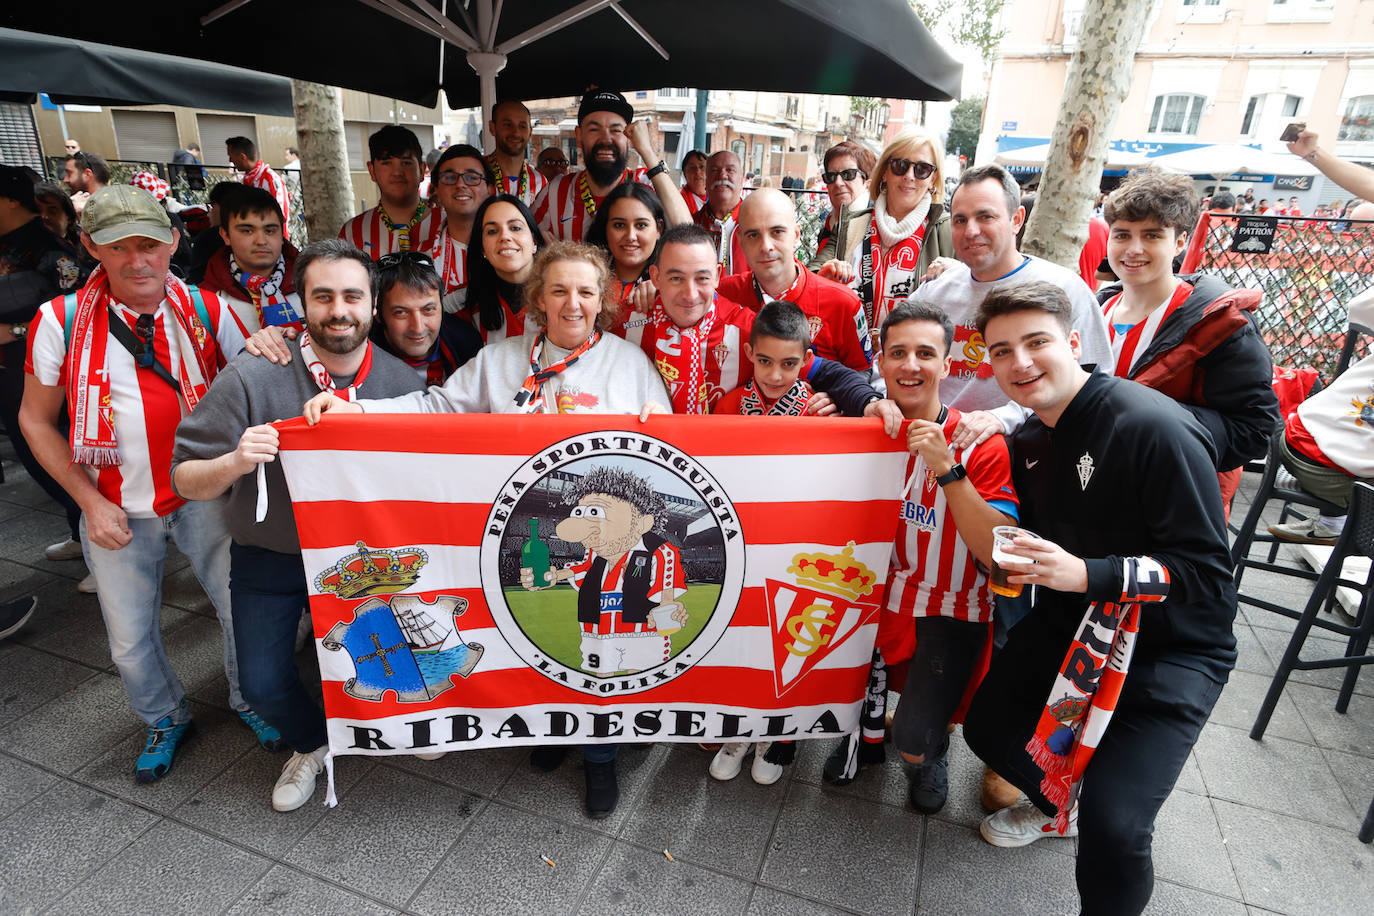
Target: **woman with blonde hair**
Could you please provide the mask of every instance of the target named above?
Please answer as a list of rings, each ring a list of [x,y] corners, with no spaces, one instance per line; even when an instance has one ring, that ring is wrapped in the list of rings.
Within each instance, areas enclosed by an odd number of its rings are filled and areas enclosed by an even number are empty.
[[[847,228],[845,250],[835,252],[819,271],[822,276],[845,283],[855,283],[873,336],[895,303],[911,295],[936,257],[953,255],[949,216],[944,207],[943,145],[936,136],[914,125],[903,130],[888,143],[877,160],[868,188],[872,206],[853,214]]]

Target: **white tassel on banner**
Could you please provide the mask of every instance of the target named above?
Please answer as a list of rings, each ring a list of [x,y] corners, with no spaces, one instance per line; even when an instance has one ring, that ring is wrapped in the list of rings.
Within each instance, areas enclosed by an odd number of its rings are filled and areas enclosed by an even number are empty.
[[[255,523],[260,523],[264,521],[268,510],[268,502],[267,485],[265,471],[266,463],[261,463],[257,466],[256,475],[256,486],[257,490],[255,512]]]
[[[327,790],[324,805],[331,808],[337,806],[338,801],[335,789],[334,762],[334,755],[332,749],[325,754],[324,763],[327,779]]]

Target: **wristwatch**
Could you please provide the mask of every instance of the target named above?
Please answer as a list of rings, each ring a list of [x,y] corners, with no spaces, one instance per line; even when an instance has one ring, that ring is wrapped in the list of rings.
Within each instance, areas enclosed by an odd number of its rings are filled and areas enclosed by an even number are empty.
[[[650,181],[658,175],[667,171],[667,167],[664,161],[660,160],[657,164],[648,170],[645,177]]]
[[[951,483],[967,478],[967,472],[962,463],[955,463],[947,473],[935,477],[936,482],[939,486],[944,487]]]
[[[18,340],[24,340],[26,336],[28,328],[28,323],[16,323],[10,325],[10,333]]]

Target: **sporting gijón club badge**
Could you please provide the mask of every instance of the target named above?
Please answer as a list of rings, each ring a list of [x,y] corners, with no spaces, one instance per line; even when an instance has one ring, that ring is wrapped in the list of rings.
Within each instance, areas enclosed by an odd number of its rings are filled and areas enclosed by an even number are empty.
[[[795,581],[765,580],[774,659],[774,673],[777,695],[781,697],[874,616],[879,609],[877,604],[859,600],[873,593],[876,587],[877,575],[853,555],[854,546],[852,542],[839,554],[797,554],[788,570]]]

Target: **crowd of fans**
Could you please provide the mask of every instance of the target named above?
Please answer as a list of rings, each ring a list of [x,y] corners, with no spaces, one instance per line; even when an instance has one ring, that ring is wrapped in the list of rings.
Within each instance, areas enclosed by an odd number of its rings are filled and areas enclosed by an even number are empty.
[[[689,153],[678,188],[621,94],[597,89],[582,98],[576,134],[585,167],[572,172],[557,147],[528,162],[529,109],[511,100],[491,111],[492,153],[460,144],[426,155],[411,130],[389,125],[370,136],[367,166],[379,203],[300,251],[287,239],[285,184],[244,137],[227,143],[242,180],[210,191],[211,227],[192,238],[167,207],[168,184],[147,172],[113,185],[105,161],[69,142],[64,191],[17,167],[0,167],[0,339],[4,360],[1,418],[26,470],[66,511],[71,533],[46,555],[86,563],[131,706],[149,727],[132,775],[148,783],[167,777],[191,721],[185,692],[168,661],[159,630],[161,575],[169,541],[185,553],[221,620],[229,702],[265,749],[292,751],[270,795],[276,811],[293,811],[311,798],[328,752],[324,715],[298,674],[293,647],[309,595],[272,421],[353,412],[582,413],[872,417],[908,450],[902,506],[863,712],[826,761],[825,779],[843,787],[883,760],[886,732],[909,772],[912,807],[930,814],[946,804],[948,733],[961,720],[971,749],[985,761],[983,837],[996,846],[1020,846],[1048,835],[1080,835],[1078,877],[1084,912],[1140,912],[1151,895],[1150,837],[1157,814],[1236,659],[1225,518],[1243,462],[1263,454],[1280,423],[1268,352],[1251,315],[1259,297],[1204,275],[1177,276],[1174,260],[1201,207],[1189,178],[1138,172],[1100,203],[1101,229],[1079,272],[1019,252],[1027,207],[1016,181],[997,165],[971,168],[946,183],[940,138],[916,127],[897,134],[878,155],[851,141],[825,151],[821,178],[831,205],[817,250],[799,250],[796,208],[782,189],[753,188],[733,152]],[[720,578],[722,566],[661,536],[661,498],[628,480],[590,473],[573,487],[556,538],[585,552],[541,574],[501,558],[503,581],[619,597],[576,619],[584,670],[599,677],[641,670],[671,653],[688,577]],[[1314,403],[1288,419],[1284,462],[1332,503],[1367,474],[1368,424],[1356,431],[1332,405]],[[773,783],[793,758],[791,741],[714,745],[710,775],[733,779],[753,749],[752,778]],[[614,743],[584,746],[588,816],[605,818],[618,803]],[[1280,533],[1294,540],[1332,541],[1341,521],[1325,517]],[[19,630],[37,606],[32,598],[0,606],[0,638]],[[1293,151],[1374,195],[1304,135]],[[1212,196],[1211,208],[1267,212],[1250,194]],[[199,150],[190,145],[174,165],[201,181]],[[539,747],[531,764],[557,767],[565,748]],[[902,696],[887,722],[887,688]],[[1272,210],[1299,215],[1296,197]],[[649,165],[629,168],[632,146]]]

